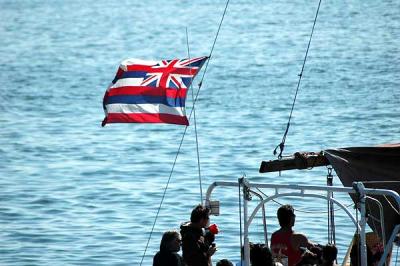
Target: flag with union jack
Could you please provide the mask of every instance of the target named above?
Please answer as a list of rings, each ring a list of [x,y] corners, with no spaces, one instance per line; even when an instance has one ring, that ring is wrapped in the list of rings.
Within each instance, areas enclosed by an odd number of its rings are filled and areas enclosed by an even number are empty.
[[[188,89],[192,81],[203,65],[209,57],[199,57],[190,59],[180,59],[156,61],[151,61],[135,59],[128,59],[123,61],[120,66],[114,79],[104,95],[103,104],[105,115],[102,126],[108,123],[164,123],[185,125],[189,124],[185,111],[185,102]]]

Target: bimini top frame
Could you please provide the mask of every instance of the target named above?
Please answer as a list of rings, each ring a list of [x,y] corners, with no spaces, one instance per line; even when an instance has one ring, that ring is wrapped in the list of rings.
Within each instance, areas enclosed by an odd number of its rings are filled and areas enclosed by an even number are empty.
[[[226,182],[224,181],[212,183],[209,187],[206,194],[205,205],[210,207],[211,201],[211,195],[214,189],[219,186],[226,187],[240,187],[243,192],[243,220],[244,258],[245,266],[250,266],[249,237],[249,228],[257,212],[268,202],[280,197],[296,196],[305,197],[309,197],[325,199],[329,202],[337,205],[346,212],[360,233],[360,261],[362,266],[367,265],[366,234],[366,211],[365,200],[370,195],[377,195],[388,196],[395,200],[397,205],[396,208],[400,213],[400,198],[399,194],[391,190],[379,189],[373,189],[365,188],[361,182],[355,182],[352,187],[322,186],[292,185],[285,185],[262,183],[251,183],[245,178],[239,178],[237,182]],[[347,207],[343,203],[332,197],[332,192],[341,193],[348,193],[356,195],[359,200],[360,218],[359,222]],[[249,193],[252,188],[271,189],[275,190],[274,194],[263,199],[260,202],[249,216],[248,209]],[[378,266],[383,266],[385,262],[396,236],[400,230],[400,224],[397,224],[385,246],[384,252]],[[326,196],[320,193],[325,192]]]

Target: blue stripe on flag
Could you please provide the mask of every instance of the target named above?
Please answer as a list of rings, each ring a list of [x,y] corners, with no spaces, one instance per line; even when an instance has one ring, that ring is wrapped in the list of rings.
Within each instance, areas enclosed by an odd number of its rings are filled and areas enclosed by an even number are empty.
[[[185,99],[181,98],[172,98],[160,96],[154,96],[132,95],[118,95],[116,96],[111,96],[107,99],[105,104],[114,104],[118,103],[125,104],[163,104],[172,107],[184,107],[185,105]]]
[[[147,72],[141,71],[127,71],[129,72],[124,72],[122,76],[120,77],[121,79],[126,78],[145,78],[147,76]]]

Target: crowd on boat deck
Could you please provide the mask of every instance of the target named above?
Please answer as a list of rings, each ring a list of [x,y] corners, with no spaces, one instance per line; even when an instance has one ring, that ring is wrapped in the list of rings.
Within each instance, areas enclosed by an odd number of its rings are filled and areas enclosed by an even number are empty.
[[[277,216],[280,228],[271,235],[271,248],[264,244],[249,244],[250,250],[250,260],[251,266],[306,266],[310,265],[327,266],[335,266],[337,257],[337,249],[334,245],[330,244],[323,246],[317,244],[311,243],[305,235],[296,232],[292,229],[295,223],[295,214],[292,205],[282,205],[277,212]],[[218,226],[209,224],[210,209],[198,204],[192,211],[189,222],[183,223],[180,227],[180,233],[176,231],[168,231],[163,234],[160,245],[160,249],[155,255],[153,259],[153,266],[212,266],[211,258],[217,250],[215,243],[215,236],[218,232]],[[216,266],[233,266],[234,264],[226,258],[217,262]],[[242,246],[242,260],[234,265],[239,266],[244,265],[243,256],[244,252]],[[356,265],[359,263],[352,258],[351,265]],[[368,256],[368,265],[374,265]],[[178,254],[182,246],[182,256]]]

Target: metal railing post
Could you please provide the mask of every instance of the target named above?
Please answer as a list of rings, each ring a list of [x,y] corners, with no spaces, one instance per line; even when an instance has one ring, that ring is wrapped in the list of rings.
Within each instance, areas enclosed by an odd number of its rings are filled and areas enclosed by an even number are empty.
[[[353,187],[355,188],[358,193],[359,199],[361,217],[360,222],[360,227],[361,229],[360,236],[359,248],[360,252],[360,259],[361,265],[367,265],[367,256],[366,237],[365,233],[366,225],[366,197],[364,184],[360,182],[355,182],[357,183],[353,183]]]
[[[243,199],[243,209],[244,229],[244,256],[245,266],[250,266],[250,256],[249,241],[248,230],[249,232],[248,213],[248,207],[249,193],[249,189],[247,180],[244,178],[242,179]]]

